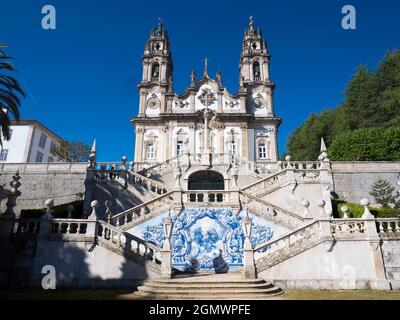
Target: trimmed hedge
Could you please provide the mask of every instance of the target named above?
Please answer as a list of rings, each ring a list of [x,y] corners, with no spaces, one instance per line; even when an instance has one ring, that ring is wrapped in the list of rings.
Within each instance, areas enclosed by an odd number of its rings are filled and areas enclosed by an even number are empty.
[[[344,213],[340,210],[343,205],[347,205],[349,208],[348,216],[351,218],[359,218],[363,215],[364,211],[364,207],[358,204],[352,203],[348,203],[342,200],[333,199],[332,204],[333,214],[334,218],[342,218]],[[386,208],[375,208],[369,207],[370,212],[376,217],[374,218],[399,217],[400,213],[398,210],[390,208],[384,209]]]

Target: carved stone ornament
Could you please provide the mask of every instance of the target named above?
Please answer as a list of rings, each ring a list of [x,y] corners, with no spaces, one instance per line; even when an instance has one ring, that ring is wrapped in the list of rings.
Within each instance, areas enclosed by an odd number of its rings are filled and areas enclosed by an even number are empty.
[[[160,107],[161,103],[160,99],[158,98],[156,94],[152,94],[150,98],[148,99],[147,103],[147,107],[151,109],[156,109]]]
[[[202,93],[198,96],[199,101],[205,106],[209,106],[210,105],[216,100],[215,93],[213,92],[209,89],[203,89]]]
[[[258,109],[262,109],[266,107],[267,103],[265,99],[263,98],[261,94],[258,94],[254,99],[254,101],[253,99],[256,108]]]
[[[185,108],[190,104],[186,101],[175,101],[175,107],[177,108],[181,108],[181,109]]]
[[[225,102],[226,108],[237,108],[239,106],[239,102],[237,101],[227,101]]]

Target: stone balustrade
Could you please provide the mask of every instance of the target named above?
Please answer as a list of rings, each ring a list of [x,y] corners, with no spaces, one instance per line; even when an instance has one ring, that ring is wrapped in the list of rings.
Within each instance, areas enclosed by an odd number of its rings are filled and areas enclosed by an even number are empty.
[[[97,235],[98,241],[116,250],[120,250],[126,254],[134,254],[152,262],[159,265],[161,264],[161,255],[162,249],[153,244],[147,242],[126,232],[122,232],[117,228],[109,224],[99,220],[97,231]]]
[[[366,233],[366,229],[365,222],[359,219],[334,219],[330,221],[330,230],[332,235],[335,236],[345,235],[347,237],[354,235],[355,236]]]
[[[16,224],[17,228],[16,233],[23,234],[29,234],[34,235],[38,233],[40,229],[40,219],[36,218],[26,218],[22,219]]]
[[[255,258],[260,257],[260,253],[268,252],[266,254],[271,254],[276,251],[288,248],[298,241],[302,239],[308,239],[320,234],[321,229],[318,220],[299,228],[280,237],[267,242],[267,243],[259,245],[258,247],[254,248],[255,254]]]
[[[168,192],[168,190],[164,184],[162,183],[146,177],[128,169],[127,174],[127,179],[128,183],[133,184],[139,184],[144,187],[147,191],[152,192],[158,194],[164,194]]]
[[[88,224],[96,224],[96,221],[90,221],[86,219],[52,219],[50,225],[50,233],[53,234],[57,234],[76,235],[78,236],[87,234],[88,228]],[[93,236],[95,235],[90,235]]]
[[[132,165],[131,163],[128,167],[127,163],[119,162],[100,162],[95,164],[94,168],[95,172],[95,179],[99,181],[106,181],[115,180],[121,183],[126,186],[129,184],[133,186],[138,184],[148,191],[152,193],[160,195],[166,193],[168,191],[164,184],[155,180],[133,171]]]
[[[274,173],[260,180],[246,186],[240,190],[248,192],[256,196],[264,195],[278,187],[287,182],[287,172],[285,171],[281,171]]]
[[[293,212],[284,209],[265,201],[257,196],[243,191],[240,191],[241,201],[249,210],[261,216],[265,216],[269,219],[273,221],[279,222],[287,226],[298,226],[301,224],[303,224],[306,218]]]
[[[133,222],[138,222],[146,218],[148,218],[157,214],[164,210],[168,209],[171,205],[177,202],[175,197],[178,195],[180,196],[180,192],[176,191],[171,191],[158,197],[127,210],[111,217],[110,222],[118,227],[122,226],[127,227],[127,225],[131,226]]]
[[[238,193],[237,191],[214,190],[205,190],[207,191],[199,190],[190,190],[182,192],[182,199],[183,203],[194,203],[202,205],[207,205],[208,203],[219,204],[230,204],[239,202]]]
[[[400,219],[398,218],[379,218],[377,219],[376,220],[377,226],[377,230],[380,235],[391,236],[389,235],[398,234],[400,237]]]
[[[289,233],[260,245],[253,249],[256,260],[255,263],[260,271],[264,270],[274,264],[278,263],[280,259],[286,259],[292,255],[297,254],[303,251],[310,245],[314,245],[327,240],[332,243],[335,240],[347,240],[370,241],[375,241],[374,235],[387,238],[392,237],[397,240],[400,235],[400,218],[391,218],[367,219],[360,218],[356,219],[350,219],[324,219],[316,220]],[[368,230],[368,222],[376,223],[376,230]]]

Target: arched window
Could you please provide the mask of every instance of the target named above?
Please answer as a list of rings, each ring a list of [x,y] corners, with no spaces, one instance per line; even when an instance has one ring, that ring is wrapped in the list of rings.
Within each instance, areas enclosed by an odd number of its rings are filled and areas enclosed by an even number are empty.
[[[158,80],[160,71],[160,67],[158,62],[157,62],[153,64],[152,69],[152,80]]]
[[[260,80],[260,65],[258,61],[255,61],[253,64],[253,72],[254,80]]]

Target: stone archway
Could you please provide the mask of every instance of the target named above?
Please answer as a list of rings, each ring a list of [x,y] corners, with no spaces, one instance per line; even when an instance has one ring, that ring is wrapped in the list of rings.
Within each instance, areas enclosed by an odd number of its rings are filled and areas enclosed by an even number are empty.
[[[188,181],[188,190],[225,190],[224,178],[222,174],[218,172],[210,170],[201,170],[193,173],[189,176]]]

